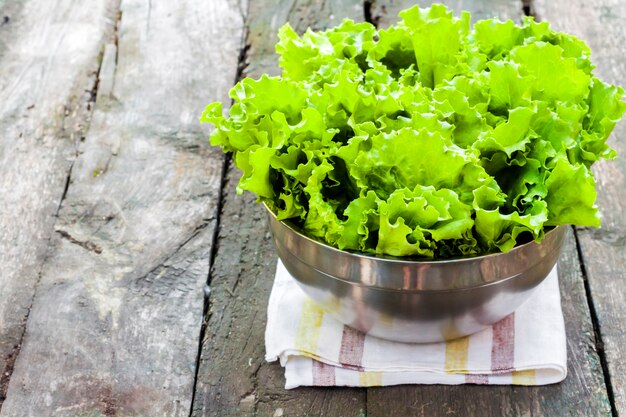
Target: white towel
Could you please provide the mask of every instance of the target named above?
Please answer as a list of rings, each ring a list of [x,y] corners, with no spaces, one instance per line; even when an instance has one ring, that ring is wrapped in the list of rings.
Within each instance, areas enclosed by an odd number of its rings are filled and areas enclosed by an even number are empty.
[[[410,344],[389,341],[366,335],[342,324],[323,312],[300,288],[279,260],[274,284],[269,302],[265,339],[267,361],[279,361],[285,367],[286,385],[288,389],[300,386],[351,386],[362,387],[407,384],[489,384],[544,385],[562,381],[566,376],[566,341],[556,267],[523,305],[514,313],[487,329],[473,335],[447,342],[424,344]]]

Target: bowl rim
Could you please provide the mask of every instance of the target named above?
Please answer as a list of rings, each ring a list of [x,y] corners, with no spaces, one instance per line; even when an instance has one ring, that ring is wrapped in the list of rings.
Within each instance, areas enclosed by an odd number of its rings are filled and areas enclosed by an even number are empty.
[[[516,246],[507,252],[495,252],[477,256],[457,257],[445,259],[427,259],[421,260],[416,258],[406,257],[397,257],[389,255],[376,255],[363,252],[343,250],[330,245],[320,240],[308,236],[298,227],[287,220],[280,220],[265,202],[261,202],[270,216],[277,222],[302,238],[314,244],[321,245],[326,249],[342,255],[352,256],[356,258],[364,258],[373,261],[388,261],[394,263],[435,264],[443,264],[473,262],[478,260],[509,256],[514,252],[521,251],[525,248],[532,245],[541,245],[548,234],[552,234],[566,225],[548,226],[549,230],[545,230],[544,237],[541,243],[538,243],[534,240]]]

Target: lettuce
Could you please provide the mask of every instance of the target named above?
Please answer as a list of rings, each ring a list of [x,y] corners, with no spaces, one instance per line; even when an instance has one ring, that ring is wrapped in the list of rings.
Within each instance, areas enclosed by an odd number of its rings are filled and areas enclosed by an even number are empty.
[[[341,249],[403,257],[440,258],[471,256],[510,249],[523,242],[541,240],[547,227],[565,224],[599,226],[594,177],[590,168],[595,161],[616,156],[605,141],[626,110],[623,88],[608,85],[594,76],[589,48],[578,38],[551,30],[549,24],[526,18],[520,27],[511,21],[483,20],[471,26],[468,12],[457,18],[442,4],[425,9],[414,7],[400,13],[400,22],[385,30],[347,20],[333,29],[299,35],[287,24],[280,29],[277,47],[283,76],[241,80],[229,93],[234,102],[226,118],[220,102],[207,105],[201,120],[215,125],[210,143],[234,154],[235,163],[243,172],[237,191],[253,191],[282,220],[291,220],[307,234]]]

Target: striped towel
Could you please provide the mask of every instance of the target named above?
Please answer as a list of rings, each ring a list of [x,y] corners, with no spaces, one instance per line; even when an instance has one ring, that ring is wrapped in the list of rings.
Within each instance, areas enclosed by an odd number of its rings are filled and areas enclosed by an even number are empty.
[[[322,311],[301,289],[279,260],[269,304],[265,339],[267,361],[279,361],[285,367],[286,383],[288,389],[300,386],[355,386],[362,387],[407,384],[492,384],[543,385],[562,381],[566,375],[566,342],[556,267],[537,289],[530,299],[515,312],[493,326],[478,333],[448,342],[425,344],[411,344],[388,341],[366,335],[340,323]]]

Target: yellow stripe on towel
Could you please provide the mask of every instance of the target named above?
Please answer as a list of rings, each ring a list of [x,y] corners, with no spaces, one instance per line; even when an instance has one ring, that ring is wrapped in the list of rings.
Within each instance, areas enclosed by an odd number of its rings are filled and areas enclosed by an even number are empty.
[[[469,336],[463,337],[446,342],[445,363],[445,369],[447,373],[459,373],[464,374],[468,373],[467,366],[468,362],[469,340]]]
[[[535,369],[529,369],[531,370],[515,371],[512,372],[512,385],[522,385],[531,386],[536,384],[535,377]]]
[[[364,371],[359,372],[359,386],[364,387],[371,387],[382,386],[382,372]]]
[[[323,310],[312,300],[310,298],[306,297],[303,304],[301,315],[296,335],[295,344],[295,348],[300,351],[315,354],[317,350],[317,345],[324,314]]]

